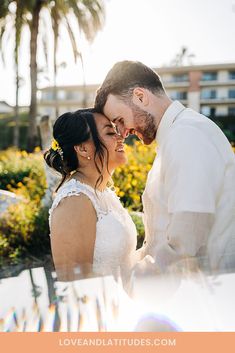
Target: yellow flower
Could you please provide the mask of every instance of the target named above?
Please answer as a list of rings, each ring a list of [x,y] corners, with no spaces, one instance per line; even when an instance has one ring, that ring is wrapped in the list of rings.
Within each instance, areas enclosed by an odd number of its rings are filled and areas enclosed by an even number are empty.
[[[36,146],[38,147],[35,147],[34,152],[36,153],[41,152],[41,150],[40,146]]]
[[[24,149],[21,153],[22,157],[27,157],[28,155],[28,154]]]
[[[52,150],[57,151],[59,147],[59,142],[58,144],[57,140],[53,139],[51,145]]]

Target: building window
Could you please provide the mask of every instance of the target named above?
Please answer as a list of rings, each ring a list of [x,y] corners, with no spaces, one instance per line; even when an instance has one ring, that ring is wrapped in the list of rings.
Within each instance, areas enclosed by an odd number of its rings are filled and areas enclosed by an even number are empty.
[[[235,116],[235,107],[229,107],[228,110],[228,115],[231,116]]]
[[[208,117],[210,114],[210,107],[206,106],[202,106],[204,107],[201,107],[201,113],[206,116]]]
[[[204,99],[216,99],[216,90],[202,90],[201,94],[201,98]]]
[[[67,100],[75,100],[80,101],[81,97],[79,92],[77,91],[67,91]]]
[[[235,80],[235,71],[230,71],[229,74],[229,79],[231,80]]]
[[[183,92],[179,91],[181,92],[172,92],[170,95],[171,99],[178,100],[187,100],[187,92]]]
[[[230,91],[229,89],[229,97],[230,99],[234,99],[235,97],[235,89],[231,89]]]
[[[40,100],[45,101],[50,101],[54,100],[54,92],[52,91],[45,91],[43,92],[42,93],[42,99]]]
[[[66,96],[66,94],[65,90],[58,90],[57,95],[58,99],[61,100],[65,100]]]
[[[216,108],[214,107],[206,106],[202,106],[201,109],[201,113],[206,116],[209,117],[214,117],[216,114]]]
[[[188,74],[176,74],[172,76],[172,82],[188,82],[189,80]]]
[[[212,81],[217,80],[217,72],[204,72],[202,76],[202,81]]]

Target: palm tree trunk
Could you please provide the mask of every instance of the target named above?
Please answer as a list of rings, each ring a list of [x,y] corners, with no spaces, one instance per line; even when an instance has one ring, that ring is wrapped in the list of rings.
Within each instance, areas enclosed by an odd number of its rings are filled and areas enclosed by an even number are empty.
[[[53,56],[54,74],[54,93],[55,111],[55,117],[52,118],[56,119],[57,118],[59,114],[58,103],[57,84],[57,58],[58,40],[58,36],[59,36],[58,32],[58,28],[57,23],[54,28],[54,49]]]
[[[14,117],[15,122],[13,140],[13,145],[18,148],[19,146],[19,106],[18,102],[19,96],[19,68],[18,59],[16,62],[16,95],[15,112],[15,119]],[[18,56],[18,52],[16,55]]]
[[[30,68],[31,90],[31,100],[29,114],[28,142],[28,151],[32,151],[39,141],[37,130],[37,123],[36,119],[37,115],[37,42],[39,27],[39,18],[40,12],[42,5],[42,1],[36,1],[35,6],[32,13],[32,20],[30,30],[31,37],[30,40]]]
[[[15,119],[14,117],[15,124],[13,134],[13,145],[18,148],[19,146],[19,106],[18,102],[19,98],[19,86],[20,82],[19,73],[19,49],[21,41],[21,36],[23,24],[22,18],[23,16],[23,8],[19,5],[21,5],[20,2],[17,2],[16,14],[15,19],[15,48],[14,52],[15,66],[15,74],[16,92],[15,113]]]
[[[82,69],[83,79],[83,107],[87,107],[88,106],[87,97],[86,81],[85,75],[85,71],[83,58],[82,53],[80,53],[80,57]]]

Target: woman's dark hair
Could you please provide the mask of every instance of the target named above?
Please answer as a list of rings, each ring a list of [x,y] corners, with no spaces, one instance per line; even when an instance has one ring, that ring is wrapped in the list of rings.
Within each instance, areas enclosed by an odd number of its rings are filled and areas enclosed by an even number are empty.
[[[106,167],[108,171],[108,160],[109,154],[106,146],[102,143],[96,125],[94,117],[95,109],[87,108],[88,109],[83,109],[73,112],[68,112],[58,117],[53,126],[53,137],[59,143],[59,148],[55,150],[51,148],[44,153],[44,158],[48,166],[49,166],[61,174],[62,178],[56,190],[56,193],[66,179],[71,173],[79,168],[79,163],[74,146],[92,139],[95,147],[95,153],[94,160],[96,168],[99,173],[99,176],[96,182],[95,188],[102,183],[103,179],[102,173],[104,166],[104,162],[105,150],[107,154],[107,163]],[[100,163],[96,163],[98,158]]]

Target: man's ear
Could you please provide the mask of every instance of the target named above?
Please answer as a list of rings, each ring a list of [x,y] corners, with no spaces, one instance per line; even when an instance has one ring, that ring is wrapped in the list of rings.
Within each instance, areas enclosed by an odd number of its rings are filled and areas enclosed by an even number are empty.
[[[133,97],[132,99],[134,104],[136,104],[138,106],[144,106],[148,105],[149,101],[148,92],[145,88],[137,87],[133,89]]]

